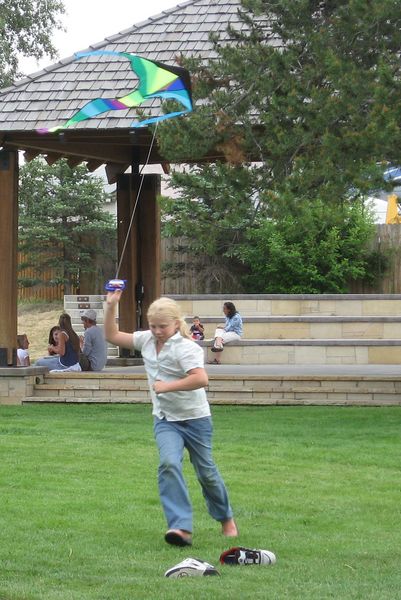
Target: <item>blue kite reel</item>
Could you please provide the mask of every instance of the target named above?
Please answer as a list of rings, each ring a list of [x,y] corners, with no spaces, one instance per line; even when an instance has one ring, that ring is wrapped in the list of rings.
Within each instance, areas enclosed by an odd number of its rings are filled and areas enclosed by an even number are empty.
[[[111,292],[119,290],[122,291],[125,289],[127,280],[119,279],[110,279],[105,285],[105,290]]]

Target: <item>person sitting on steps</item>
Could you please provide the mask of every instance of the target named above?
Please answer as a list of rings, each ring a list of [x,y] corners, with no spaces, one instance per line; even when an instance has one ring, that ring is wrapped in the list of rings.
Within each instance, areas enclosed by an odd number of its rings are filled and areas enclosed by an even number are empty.
[[[216,328],[214,336],[214,344],[210,351],[218,354],[214,360],[208,362],[208,364],[221,364],[220,359],[220,353],[223,352],[224,344],[240,339],[243,333],[243,328],[242,319],[234,304],[231,302],[225,302],[223,305],[223,311],[225,315],[225,324]]]
[[[82,371],[89,371],[100,372],[105,367],[107,360],[107,348],[103,332],[101,328],[97,326],[97,312],[93,309],[86,309],[81,316],[84,328],[84,336],[80,336],[80,343],[81,349],[79,361]]]
[[[29,350],[29,341],[27,336],[25,333],[17,336],[17,366],[30,366],[30,358],[28,350]]]
[[[200,341],[204,339],[204,327],[200,320],[199,316],[194,316],[193,319],[193,323],[190,329],[190,331],[192,339]]]
[[[49,350],[55,355],[41,358],[36,361],[35,366],[46,366],[51,372],[68,371],[81,371],[79,360],[80,342],[78,336],[72,327],[70,314],[62,313],[59,319],[59,324],[60,330],[57,337],[57,346],[49,346]]]
[[[53,356],[57,354],[55,350],[55,349],[58,345],[58,337],[61,330],[60,325],[56,325],[51,328],[49,332],[48,345],[48,352],[49,356]]]

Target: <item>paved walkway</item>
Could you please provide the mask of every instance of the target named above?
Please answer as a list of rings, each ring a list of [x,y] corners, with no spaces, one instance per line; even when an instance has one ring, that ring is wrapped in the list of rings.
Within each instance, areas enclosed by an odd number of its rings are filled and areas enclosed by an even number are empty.
[[[213,365],[206,365],[206,369],[209,375],[215,375],[219,374],[228,375],[271,375],[286,376],[309,375],[324,376],[329,375],[340,376],[344,375],[355,376],[372,376],[401,377],[401,365],[386,364],[380,365],[373,365],[221,365],[217,366]],[[144,373],[144,367],[140,366],[114,367],[106,367],[103,372],[116,373]]]

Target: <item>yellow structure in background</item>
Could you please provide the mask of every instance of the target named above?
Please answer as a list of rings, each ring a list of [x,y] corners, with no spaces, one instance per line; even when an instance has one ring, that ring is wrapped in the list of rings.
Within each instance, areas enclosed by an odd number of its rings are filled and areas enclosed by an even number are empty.
[[[401,211],[401,206],[398,202],[398,197],[395,193],[388,196],[388,203],[386,215],[386,224],[401,224],[401,216],[400,209]]]

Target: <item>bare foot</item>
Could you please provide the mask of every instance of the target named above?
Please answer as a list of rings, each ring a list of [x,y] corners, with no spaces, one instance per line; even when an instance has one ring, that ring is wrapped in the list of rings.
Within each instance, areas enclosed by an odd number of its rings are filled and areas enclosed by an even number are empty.
[[[165,541],[170,544],[178,546],[188,546],[192,545],[192,536],[190,532],[184,530],[178,529],[171,529],[166,532],[165,537]]]
[[[238,535],[238,529],[235,522],[233,518],[231,518],[224,521],[222,521],[222,534],[227,537],[237,537]]]

